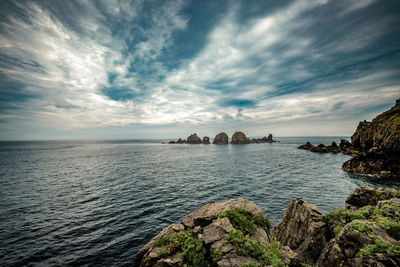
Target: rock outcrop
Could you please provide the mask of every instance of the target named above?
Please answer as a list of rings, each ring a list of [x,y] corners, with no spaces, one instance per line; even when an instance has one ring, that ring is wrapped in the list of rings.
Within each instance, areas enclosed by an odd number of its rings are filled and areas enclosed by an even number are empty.
[[[373,177],[386,178],[400,178],[400,99],[398,99],[394,107],[387,111],[379,115],[370,122],[365,121],[360,122],[355,132],[351,138],[351,143],[343,138],[338,146],[334,141],[330,147],[322,144],[315,147],[308,142],[298,147],[300,149],[306,149],[312,152],[325,153],[331,152],[336,153],[340,152],[347,155],[354,157],[343,164],[342,169],[348,172],[362,174],[366,174]]]
[[[232,135],[231,144],[248,144],[250,143],[250,139],[242,132],[238,131],[239,132],[236,132]]]
[[[359,187],[346,199],[346,207],[331,212],[323,216],[319,210],[301,197],[290,202],[281,222],[275,226],[270,234],[270,224],[260,208],[253,202],[243,199],[233,199],[206,205],[188,215],[179,223],[168,226],[152,239],[134,256],[134,267],[151,266],[306,266],[352,266],[356,267],[379,266],[400,266],[400,191],[394,189]]]
[[[203,139],[203,144],[210,144],[210,140],[208,136],[204,136]]]
[[[356,156],[343,164],[343,170],[355,173],[368,174],[374,177],[380,177],[384,178],[389,177],[400,177],[400,99],[398,99],[394,107],[387,111],[379,115],[370,122],[360,122],[355,132],[351,138],[353,147],[360,151]]]
[[[222,132],[218,134],[214,137],[213,144],[228,144],[228,135],[226,133]]]
[[[187,138],[187,143],[190,144],[201,144],[202,142],[200,138],[198,137],[196,133],[195,133],[191,135]]]
[[[317,208],[306,201],[302,198],[300,198],[291,201],[283,216],[283,220],[273,228],[272,235],[272,239],[280,242],[283,246],[287,246],[300,256],[297,257],[302,263],[313,264],[318,260],[321,250],[327,243],[328,228],[325,222],[322,214]]]
[[[165,228],[139,251],[134,258],[134,267],[146,266],[235,266],[240,267],[244,265],[251,266],[259,266],[277,264],[283,267],[285,262],[290,264],[291,260],[288,255],[292,252],[289,248],[281,248],[277,242],[271,242],[269,235],[270,225],[268,219],[264,217],[262,210],[253,202],[243,199],[232,199],[206,205],[185,217],[180,224],[173,224]]]
[[[272,134],[269,134],[267,138],[266,136],[262,138],[256,138],[251,140],[250,143],[271,143],[278,142],[280,141],[273,140],[273,138]]]

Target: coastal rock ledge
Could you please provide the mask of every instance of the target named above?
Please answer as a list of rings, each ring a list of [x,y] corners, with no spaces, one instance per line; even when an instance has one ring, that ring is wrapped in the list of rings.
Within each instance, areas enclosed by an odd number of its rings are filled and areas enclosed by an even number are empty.
[[[318,209],[302,198],[295,199],[290,202],[281,222],[270,232],[271,224],[262,211],[255,203],[244,199],[232,199],[206,205],[185,217],[181,223],[170,225],[164,229],[141,249],[135,256],[133,267],[154,266],[233,266],[237,267],[248,266],[366,266],[400,266],[400,191],[394,189],[382,188],[375,190],[368,187],[359,187],[346,199],[346,207],[330,212],[324,216]]]

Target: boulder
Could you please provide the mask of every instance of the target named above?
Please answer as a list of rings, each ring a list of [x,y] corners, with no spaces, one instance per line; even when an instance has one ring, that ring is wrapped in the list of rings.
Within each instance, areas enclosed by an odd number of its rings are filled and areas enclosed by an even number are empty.
[[[312,152],[323,153],[327,153],[328,151],[325,145],[321,144],[318,145],[318,146],[310,148],[311,153]]]
[[[260,217],[265,219],[261,209],[253,202],[243,199],[231,199],[215,203],[208,204],[186,216],[180,224],[173,224],[165,228],[139,251],[134,258],[134,267],[155,266],[232,266],[239,267],[249,264],[260,266],[264,263],[268,265],[277,263],[281,266],[286,262],[295,262],[295,253],[291,253],[290,248],[280,250],[278,243],[271,244],[275,249],[264,250],[269,244],[269,227],[264,224],[260,225]],[[255,244],[259,249],[263,249],[271,259],[261,258],[261,254],[248,248],[244,244]],[[254,232],[249,235],[245,231],[243,227],[247,227],[253,225]],[[243,242],[233,241],[243,239]]]
[[[214,137],[213,144],[228,144],[228,135],[226,133],[222,132],[218,134]]]
[[[210,144],[210,140],[209,137],[205,136],[203,138],[203,144]]]
[[[231,144],[249,144],[250,142],[250,141],[243,132],[237,131],[239,132],[236,132],[232,135]]]
[[[196,133],[195,133],[191,135],[187,138],[187,143],[190,144],[200,144],[202,143],[200,138],[198,137]]]
[[[328,232],[328,229],[321,212],[317,208],[306,201],[302,198],[300,198],[291,201],[283,216],[282,222],[281,222],[274,227],[271,234],[273,240],[279,241],[283,246],[287,246],[297,254],[300,261],[309,264],[314,264],[319,257],[322,249],[327,243],[326,237]]]

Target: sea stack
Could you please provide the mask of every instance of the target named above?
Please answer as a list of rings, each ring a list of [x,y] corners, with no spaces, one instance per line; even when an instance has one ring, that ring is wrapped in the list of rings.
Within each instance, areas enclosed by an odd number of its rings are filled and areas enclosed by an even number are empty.
[[[228,144],[228,135],[224,132],[220,132],[222,133],[217,134],[214,139],[213,142],[213,144]]]
[[[235,132],[232,137],[231,144],[248,144],[250,143],[250,139],[242,132],[238,131],[239,132]]]
[[[200,138],[198,137],[196,133],[195,133],[191,135],[187,138],[187,143],[190,144],[201,144],[202,142]]]
[[[204,136],[203,139],[203,144],[210,144],[210,140],[208,136]]]

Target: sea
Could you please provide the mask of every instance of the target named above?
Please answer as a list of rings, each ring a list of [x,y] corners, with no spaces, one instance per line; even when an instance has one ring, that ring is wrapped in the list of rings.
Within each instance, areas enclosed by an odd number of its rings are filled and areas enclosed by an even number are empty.
[[[363,176],[353,175],[342,171],[341,165],[351,157],[340,154],[319,154],[297,149],[298,145],[309,141],[314,144],[329,144],[333,141],[339,143],[340,137],[276,137],[280,142],[269,144],[229,145],[189,145],[167,144],[167,140],[64,141],[46,141],[0,142],[0,266],[131,266],[135,253],[167,225],[178,222],[188,214],[208,203],[235,198],[246,198],[256,203],[274,225],[279,222],[290,200],[302,197],[325,213],[343,206],[346,198],[356,187],[366,185],[374,188],[386,186],[399,188],[399,182],[378,180]]]

